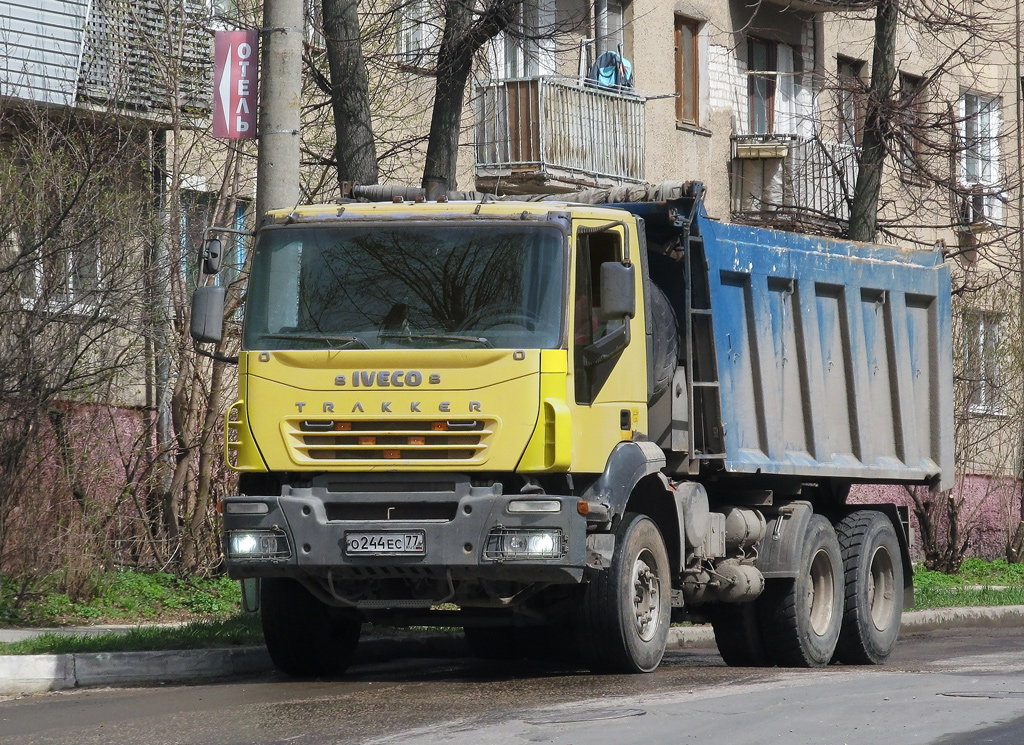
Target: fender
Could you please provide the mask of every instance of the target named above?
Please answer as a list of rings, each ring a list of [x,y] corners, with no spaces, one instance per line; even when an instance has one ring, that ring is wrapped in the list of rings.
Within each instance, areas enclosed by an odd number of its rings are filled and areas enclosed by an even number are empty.
[[[610,517],[621,516],[636,484],[645,477],[654,474],[660,475],[667,493],[670,489],[662,471],[666,464],[664,452],[655,443],[647,441],[620,442],[613,450],[609,457],[604,471],[592,485],[581,495],[584,499],[607,506]]]
[[[803,545],[802,537],[813,514],[811,502],[795,500],[778,504],[770,511],[766,510],[767,528],[765,537],[758,546],[758,556],[755,566],[767,579],[794,578],[798,575],[798,566]]]

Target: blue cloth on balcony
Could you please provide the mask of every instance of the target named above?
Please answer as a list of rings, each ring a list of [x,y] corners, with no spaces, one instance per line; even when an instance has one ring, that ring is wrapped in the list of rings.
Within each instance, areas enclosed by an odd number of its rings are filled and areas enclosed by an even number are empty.
[[[590,69],[585,82],[589,85],[602,88],[621,89],[633,89],[632,63],[615,51],[606,51],[598,57]]]

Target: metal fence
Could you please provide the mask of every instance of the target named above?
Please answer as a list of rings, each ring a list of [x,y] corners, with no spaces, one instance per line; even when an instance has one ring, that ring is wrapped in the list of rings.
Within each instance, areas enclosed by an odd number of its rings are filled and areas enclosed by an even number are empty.
[[[791,135],[737,135],[733,138],[733,211],[742,215],[757,215],[763,220],[770,219],[772,213],[781,213],[816,221],[840,223],[849,220],[849,201],[857,176],[857,148],[847,145]]]
[[[478,86],[476,100],[476,162],[478,173],[498,174],[531,171],[557,176],[562,174],[582,179],[642,182],[644,178],[645,138],[644,99],[550,78],[494,81]]]

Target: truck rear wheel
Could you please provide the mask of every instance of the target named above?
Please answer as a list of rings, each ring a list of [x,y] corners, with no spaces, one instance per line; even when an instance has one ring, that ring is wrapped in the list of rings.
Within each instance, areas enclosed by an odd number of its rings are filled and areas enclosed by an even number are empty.
[[[895,646],[900,627],[904,578],[899,540],[891,521],[883,513],[872,510],[861,510],[848,515],[836,525],[843,560],[845,579],[845,600],[842,627],[835,655],[835,660],[849,664],[881,664],[888,658]]]
[[[710,614],[710,619],[720,654],[727,665],[739,667],[759,667],[769,665],[770,661],[763,642],[757,611],[758,601],[737,604],[718,604]]]
[[[275,666],[290,676],[309,677],[340,674],[351,664],[360,634],[360,619],[353,612],[331,608],[317,599],[295,579],[274,577],[261,579],[261,619],[267,649]]]
[[[627,512],[622,518],[615,532],[615,550],[610,568],[601,572],[584,588],[582,612],[582,658],[594,672],[611,672],[634,673],[654,671],[664,654],[670,622],[671,581],[667,551],[661,533],[653,521],[642,515]]]
[[[794,580],[774,580],[769,582],[759,602],[765,643],[775,663],[782,666],[801,667],[816,667],[828,665],[835,651],[842,623],[843,607],[843,562],[838,539],[832,524],[821,515],[813,515],[803,537],[797,576]]]

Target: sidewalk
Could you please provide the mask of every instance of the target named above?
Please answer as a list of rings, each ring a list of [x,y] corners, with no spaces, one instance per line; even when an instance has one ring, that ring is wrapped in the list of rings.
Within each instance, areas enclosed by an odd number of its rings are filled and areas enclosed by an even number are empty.
[[[61,655],[0,655],[0,697],[89,686],[125,686],[188,682],[262,673],[273,669],[268,654],[262,646],[230,649],[69,654]],[[410,657],[452,658],[468,656],[469,652],[463,636],[458,633],[425,633],[420,635],[397,637],[368,637],[360,641],[355,664],[379,662]],[[997,607],[971,607],[903,613],[903,633],[948,628],[1024,626],[1024,606],[1001,606]],[[714,635],[710,626],[670,628],[668,649],[715,648]],[[132,626],[96,626],[56,629],[0,630],[0,641],[14,641],[47,632],[87,635],[124,631]]]

